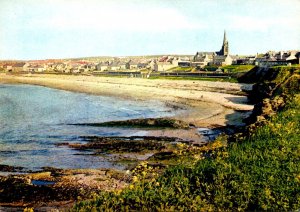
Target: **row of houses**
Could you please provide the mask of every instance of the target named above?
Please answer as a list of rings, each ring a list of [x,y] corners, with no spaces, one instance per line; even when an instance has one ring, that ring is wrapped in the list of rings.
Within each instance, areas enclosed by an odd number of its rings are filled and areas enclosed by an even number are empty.
[[[124,71],[128,70],[137,71],[145,70],[158,71],[165,71],[178,66],[178,62],[181,60],[177,57],[169,56],[164,56],[160,58],[154,58],[146,60],[136,60],[128,59],[130,60],[116,58],[112,60],[108,61],[97,62],[79,61],[69,61],[49,62],[45,61],[23,62],[17,62],[4,64],[0,64],[1,68],[2,68],[8,72],[28,72],[35,73],[48,71],[46,72],[72,73],[84,73],[93,72],[116,71]]]
[[[178,57],[170,56],[164,56],[160,58],[154,58],[147,60],[140,61],[138,60],[120,61],[116,60],[111,62],[107,61],[108,62],[99,63],[97,66],[97,71],[109,71],[130,70],[145,70],[145,69],[153,71],[165,71],[173,68],[178,66],[179,61],[183,60],[182,59]]]
[[[220,66],[236,64],[267,66],[281,65],[296,64],[300,64],[300,51],[282,51],[278,52],[270,51],[268,53],[252,56],[241,57],[230,55],[221,55],[216,52],[198,52],[192,57],[184,56],[186,57],[164,56],[158,58],[144,59],[135,59],[137,60],[122,58],[115,58],[111,60],[99,62],[79,61],[72,60],[64,61],[63,60],[57,61],[40,61],[18,62],[11,62],[0,64],[0,68],[5,70],[8,72],[20,72],[41,73],[46,71],[50,72],[67,73],[81,73],[115,71],[139,71],[146,70],[158,72],[162,72],[167,71],[176,67],[197,67],[202,68],[205,66]]]
[[[296,64],[300,64],[300,51],[285,51],[287,52],[282,51],[278,52],[270,51],[265,54],[261,56],[259,56],[254,60],[255,64],[255,65],[262,66],[270,66],[281,65]]]
[[[278,52],[270,51],[262,55],[240,57],[236,55],[219,55],[214,52],[196,52],[192,60],[180,61],[178,62],[178,66],[183,67],[197,67],[202,68],[205,66],[211,66],[211,65],[215,66],[236,65],[234,64],[241,65],[246,65],[269,66],[283,65],[294,64],[300,64],[300,51],[282,51]]]
[[[151,61],[141,61],[133,60],[125,61],[113,60],[115,61],[110,61],[102,62],[96,65],[96,70],[99,71],[109,71],[126,70],[138,70],[145,69],[149,68],[150,62]]]

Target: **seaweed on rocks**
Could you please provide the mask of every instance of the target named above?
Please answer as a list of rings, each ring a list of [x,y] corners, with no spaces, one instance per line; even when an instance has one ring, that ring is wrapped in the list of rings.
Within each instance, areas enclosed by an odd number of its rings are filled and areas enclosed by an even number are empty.
[[[67,145],[68,147],[73,148],[79,150],[97,150],[97,152],[107,153],[121,153],[130,152],[137,153],[147,151],[153,151],[155,150],[160,151],[165,148],[164,144],[172,142],[186,142],[177,138],[164,137],[144,136],[120,137],[105,137],[91,136],[87,136],[82,138],[88,143],[63,143],[63,145]],[[61,145],[60,143],[56,145]]]
[[[99,192],[105,190],[119,189],[125,187],[130,180],[130,176],[123,171],[99,169],[91,169],[85,170],[81,169],[69,170],[57,169],[49,167],[44,168],[49,172],[40,172],[18,175],[0,176],[0,207],[12,207],[13,210],[17,207],[33,207],[39,211],[39,208],[45,206],[50,207],[54,205],[59,208],[68,206],[66,207],[71,207],[76,200],[83,198],[90,198],[95,192]]]
[[[25,171],[24,167],[20,167],[14,166],[4,165],[0,164],[0,172],[23,172]]]
[[[191,128],[189,124],[183,121],[169,118],[144,118],[142,119],[133,119],[122,121],[114,121],[99,123],[86,123],[72,124],[75,125],[89,126],[108,127],[118,127],[139,128],[169,128],[182,129],[186,129]]]

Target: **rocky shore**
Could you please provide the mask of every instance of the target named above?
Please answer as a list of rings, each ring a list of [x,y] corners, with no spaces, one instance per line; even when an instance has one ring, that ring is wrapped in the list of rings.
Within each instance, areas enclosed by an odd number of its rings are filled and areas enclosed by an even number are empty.
[[[45,167],[43,171],[35,173],[19,174],[13,174],[7,177],[3,176],[0,176],[0,186],[1,190],[0,197],[0,206],[9,208],[24,207],[33,207],[38,209],[42,207],[62,208],[71,206],[74,202],[83,198],[91,198],[94,192],[109,191],[124,188],[130,181],[130,177],[126,175],[126,173],[115,170],[91,170],[87,169],[81,170],[64,170]]]
[[[122,127],[149,130],[146,136],[117,137],[93,137],[87,136],[82,138],[83,143],[71,143],[61,142],[56,145],[64,146],[93,156],[104,155],[117,163],[124,163],[128,166],[126,170],[93,169],[81,170],[66,170],[44,167],[42,171],[33,173],[20,167],[0,166],[0,171],[7,174],[0,176],[0,207],[33,207],[43,211],[45,207],[58,208],[69,208],[75,201],[92,198],[94,194],[103,191],[117,191],[127,186],[132,180],[128,172],[134,168],[140,161],[146,161],[156,168],[158,172],[167,166],[177,164],[182,151],[182,145],[191,152],[204,146],[222,132],[233,133],[233,128],[240,123],[242,119],[248,115],[245,111],[251,110],[252,106],[246,104],[247,97],[240,94],[244,87],[249,90],[251,86],[228,83],[201,82],[183,81],[185,82],[159,80],[155,81],[148,80],[132,79],[125,80],[116,78],[111,79],[83,76],[56,76],[51,75],[25,76],[13,76],[1,75],[0,82],[11,83],[25,83],[39,85],[68,90],[104,95],[112,95],[124,98],[133,98],[141,100],[148,99],[157,99],[177,107],[183,107],[186,111],[171,118],[141,119],[100,123],[84,123],[79,125],[90,125],[100,127]],[[208,105],[206,110],[199,110],[199,105],[203,108],[202,104]],[[204,127],[215,128],[213,130]],[[203,113],[208,115],[203,117]]]
[[[224,132],[224,129],[212,130],[205,128],[198,129],[194,126],[182,121],[168,118],[160,118],[156,119],[137,119],[125,121],[119,121],[100,123],[88,123],[94,126],[104,127],[126,127],[133,128],[150,129],[149,135],[145,136],[111,137],[85,136],[80,139],[84,142],[78,143],[69,143],[63,142],[55,144],[58,146],[64,146],[95,157],[99,155],[106,156],[110,161],[126,164],[126,170],[100,169],[79,169],[73,170],[44,167],[42,171],[34,172],[29,171],[21,167],[15,167],[4,165],[0,165],[0,172],[7,174],[0,176],[0,186],[1,190],[0,199],[0,206],[2,207],[15,209],[19,207],[33,207],[38,210],[42,211],[44,207],[53,209],[57,208],[61,209],[71,207],[75,202],[79,200],[92,198],[94,194],[104,191],[114,191],[119,190],[127,186],[131,182],[132,177],[129,173],[142,161],[146,161],[152,166],[157,168],[158,173],[168,166],[176,164],[180,158],[178,152],[182,151],[182,145],[191,148],[200,148],[208,142],[212,137]],[[165,137],[154,133],[158,131],[165,131]],[[197,135],[198,140],[192,138]],[[170,135],[179,135],[174,137]]]

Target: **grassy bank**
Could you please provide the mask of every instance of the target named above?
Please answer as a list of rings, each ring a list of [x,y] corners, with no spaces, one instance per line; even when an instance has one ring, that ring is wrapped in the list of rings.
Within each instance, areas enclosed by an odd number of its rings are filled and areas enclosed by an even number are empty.
[[[84,211],[94,209],[104,209],[123,210],[127,209],[142,210],[200,210],[204,211],[227,210],[295,210],[300,208],[300,142],[300,100],[299,96],[291,102],[286,110],[276,115],[264,126],[258,128],[245,138],[239,138],[237,143],[232,143],[227,146],[218,141],[214,144],[220,148],[214,151],[204,151],[202,155],[211,155],[205,159],[200,159],[191,167],[180,165],[168,169],[162,176],[145,181],[145,175],[152,169],[144,165],[143,172],[135,177],[132,185],[123,191],[112,193],[102,193],[93,200],[79,203],[75,208],[76,211]]]
[[[193,71],[194,68],[192,67],[181,67],[177,66],[179,67],[175,67],[168,70],[168,71],[179,72],[188,72]]]
[[[262,113],[266,118],[264,122],[248,129],[245,133],[236,135],[233,143],[225,136],[219,137],[216,141],[206,146],[199,148],[183,145],[181,150],[176,153],[182,157],[177,161],[178,165],[169,167],[158,177],[155,167],[143,162],[130,173],[133,177],[132,184],[124,190],[112,192],[105,192],[95,195],[93,200],[78,203],[74,208],[74,211],[80,211],[103,210],[107,209],[119,211],[132,210],[141,211],[145,210],[164,211],[232,211],[240,210],[244,211],[267,210],[277,211],[300,210],[300,119],[299,69],[285,67],[270,70],[270,75],[265,76],[266,80],[262,82],[261,89],[267,86],[272,88],[268,94],[271,100],[262,102],[268,102],[268,107],[261,107]],[[283,107],[278,107],[278,96],[287,96]]]
[[[150,76],[149,80],[150,79],[154,80],[156,79],[160,79],[177,80],[182,80],[203,81],[221,82],[231,82],[235,83],[238,82],[236,78],[227,77],[222,78],[210,77],[195,77],[183,76],[185,77],[177,76]]]
[[[226,65],[228,66],[223,66],[222,69],[226,72],[236,73],[237,72],[246,72],[251,70],[256,66],[252,65]]]
[[[270,105],[274,109],[258,106],[263,111],[256,115],[262,114],[269,117],[262,123],[248,128],[247,133],[238,134],[228,142],[230,140],[225,136],[219,137],[215,142],[200,148],[193,148],[189,146],[183,146],[182,150],[178,153],[181,157],[180,163],[165,170],[162,175],[158,176],[154,167],[146,163],[142,163],[131,172],[133,179],[132,184],[122,191],[106,192],[95,195],[93,200],[78,203],[74,208],[75,211],[84,211],[109,209],[116,210],[146,210],[165,211],[182,210],[186,211],[195,210],[203,211],[230,210],[273,210],[277,211],[298,210],[300,206],[300,108],[299,81],[299,69],[283,67],[270,69],[270,76],[264,76],[266,85],[272,85],[272,90],[268,94]],[[284,107],[279,107],[277,98],[282,95],[289,97],[285,99]],[[266,113],[266,109],[270,109],[270,113]]]

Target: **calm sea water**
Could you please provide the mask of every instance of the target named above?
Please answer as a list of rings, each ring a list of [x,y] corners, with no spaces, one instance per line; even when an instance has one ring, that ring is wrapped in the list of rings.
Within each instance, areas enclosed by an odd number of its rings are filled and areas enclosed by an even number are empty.
[[[108,160],[107,157],[103,157],[84,155],[79,155],[80,152],[64,147],[59,147],[55,146],[56,143],[65,142],[81,142],[80,136],[94,135],[103,136],[127,136],[144,133],[141,131],[116,128],[103,128],[87,126],[76,126],[68,124],[83,123],[90,123],[137,118],[158,117],[172,115],[172,111],[162,103],[157,101],[133,101],[115,98],[76,93],[48,88],[39,86],[23,85],[14,85],[0,84],[0,164],[4,165],[19,166],[24,167],[29,170],[39,170],[43,167],[70,168],[107,168],[109,167],[122,169],[123,165]]]

